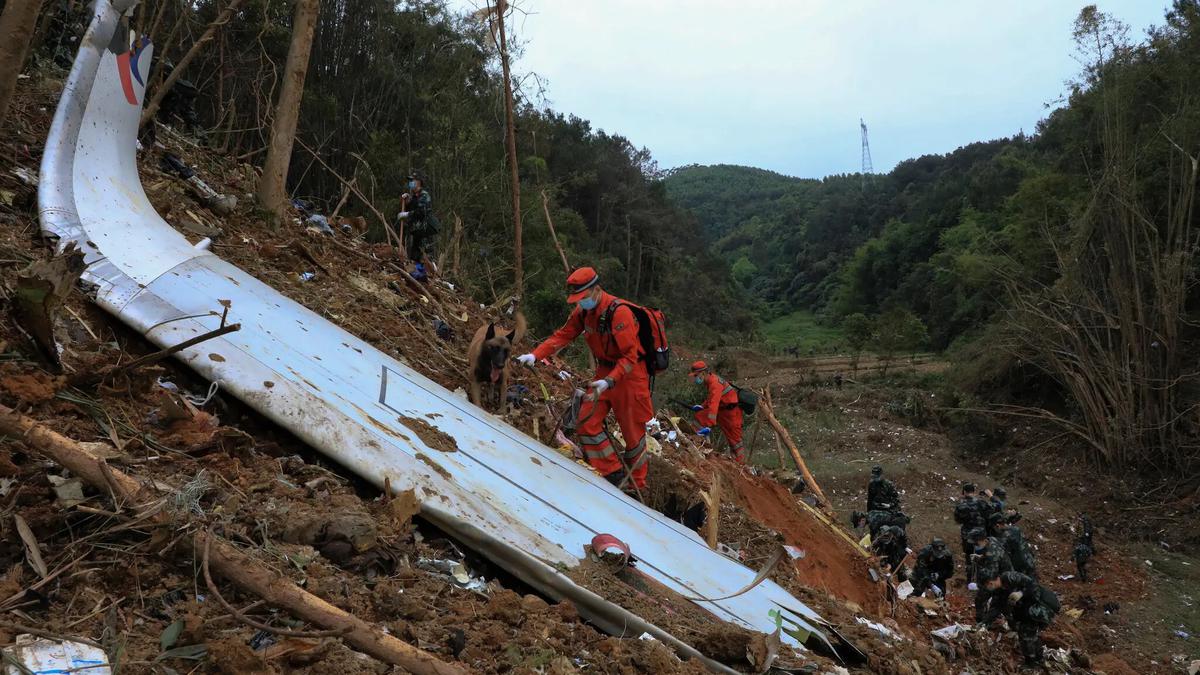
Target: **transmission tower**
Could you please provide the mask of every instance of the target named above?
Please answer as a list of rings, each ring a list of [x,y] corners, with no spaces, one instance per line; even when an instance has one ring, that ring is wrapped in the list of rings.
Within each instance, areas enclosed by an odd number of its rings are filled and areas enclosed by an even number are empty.
[[[862,147],[862,165],[861,172],[863,188],[865,189],[867,176],[873,173],[873,169],[868,137],[868,130],[864,121],[860,118],[861,137]]]

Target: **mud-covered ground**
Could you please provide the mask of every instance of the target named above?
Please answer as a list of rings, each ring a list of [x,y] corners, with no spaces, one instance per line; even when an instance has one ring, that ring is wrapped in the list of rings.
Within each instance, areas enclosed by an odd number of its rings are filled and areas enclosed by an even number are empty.
[[[814,386],[793,374],[755,371],[752,363],[747,368],[774,384],[776,397],[789,401],[783,416],[797,434],[810,466],[844,520],[852,510],[864,510],[870,468],[879,463],[901,491],[904,511],[913,518],[908,528],[910,547],[917,551],[934,537],[942,537],[955,552],[959,575],[952,585],[950,603],[968,621],[972,602],[963,580],[958,526],[953,520],[953,508],[964,482],[974,482],[982,488],[1005,487],[1010,505],[1024,516],[1019,524],[1036,554],[1039,579],[1060,596],[1064,611],[1045,635],[1047,644],[1086,651],[1092,670],[1110,673],[1185,672],[1200,655],[1196,634],[1200,629],[1200,561],[1194,549],[1196,504],[1146,504],[1113,479],[1103,477],[1079,463],[1065,447],[1043,444],[1052,432],[1019,424],[1005,429],[1009,437],[1002,449],[984,453],[966,450],[969,438],[954,437],[938,423],[936,395],[927,387],[928,379],[906,371],[894,378],[869,377],[838,390],[825,381]],[[1078,515],[1086,513],[1095,525],[1097,554],[1090,564],[1091,582],[1080,583],[1071,553],[1079,533]],[[759,450],[756,460],[776,464],[774,452]]]

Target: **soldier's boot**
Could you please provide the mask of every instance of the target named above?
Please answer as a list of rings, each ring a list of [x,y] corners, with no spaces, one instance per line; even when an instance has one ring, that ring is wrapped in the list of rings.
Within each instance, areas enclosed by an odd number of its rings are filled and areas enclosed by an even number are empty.
[[[982,588],[981,588],[976,591],[974,602],[975,610],[975,622],[978,623],[982,622],[987,609],[988,600],[990,595],[988,591]]]
[[[1043,646],[1038,631],[1022,628],[1018,630],[1020,648],[1024,659],[1024,667],[1030,669],[1041,669],[1044,664]]]

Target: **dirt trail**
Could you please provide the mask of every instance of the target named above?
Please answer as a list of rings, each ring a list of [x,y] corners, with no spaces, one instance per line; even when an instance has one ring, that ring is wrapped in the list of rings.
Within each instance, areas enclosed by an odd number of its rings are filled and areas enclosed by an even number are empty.
[[[885,372],[940,373],[949,367],[949,363],[937,355],[929,354],[901,355],[888,359],[876,355],[864,354],[857,359],[846,355],[818,356],[769,356],[749,351],[738,351],[731,355],[735,364],[739,385],[762,389],[769,385],[773,387],[788,387],[804,384],[831,384],[835,375],[840,373],[847,382],[857,378],[867,378]]]

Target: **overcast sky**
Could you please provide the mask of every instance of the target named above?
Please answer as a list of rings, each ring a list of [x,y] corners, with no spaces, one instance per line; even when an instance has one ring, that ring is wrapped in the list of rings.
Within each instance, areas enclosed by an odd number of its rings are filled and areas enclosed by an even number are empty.
[[[596,0],[514,0],[527,14],[514,17],[512,29],[525,48],[514,68],[544,77],[547,103],[557,111],[579,115],[598,127],[649,148],[662,169],[687,164],[743,164],[808,178],[860,170],[860,116],[868,124],[875,171],[886,172],[903,159],[931,153],[945,153],[969,142],[1031,132],[1079,69],[1070,38],[1081,0]],[[1128,24],[1138,40],[1151,24],[1162,24],[1166,0],[1100,0],[1098,6]],[[455,6],[482,6],[482,0],[452,0]]]

